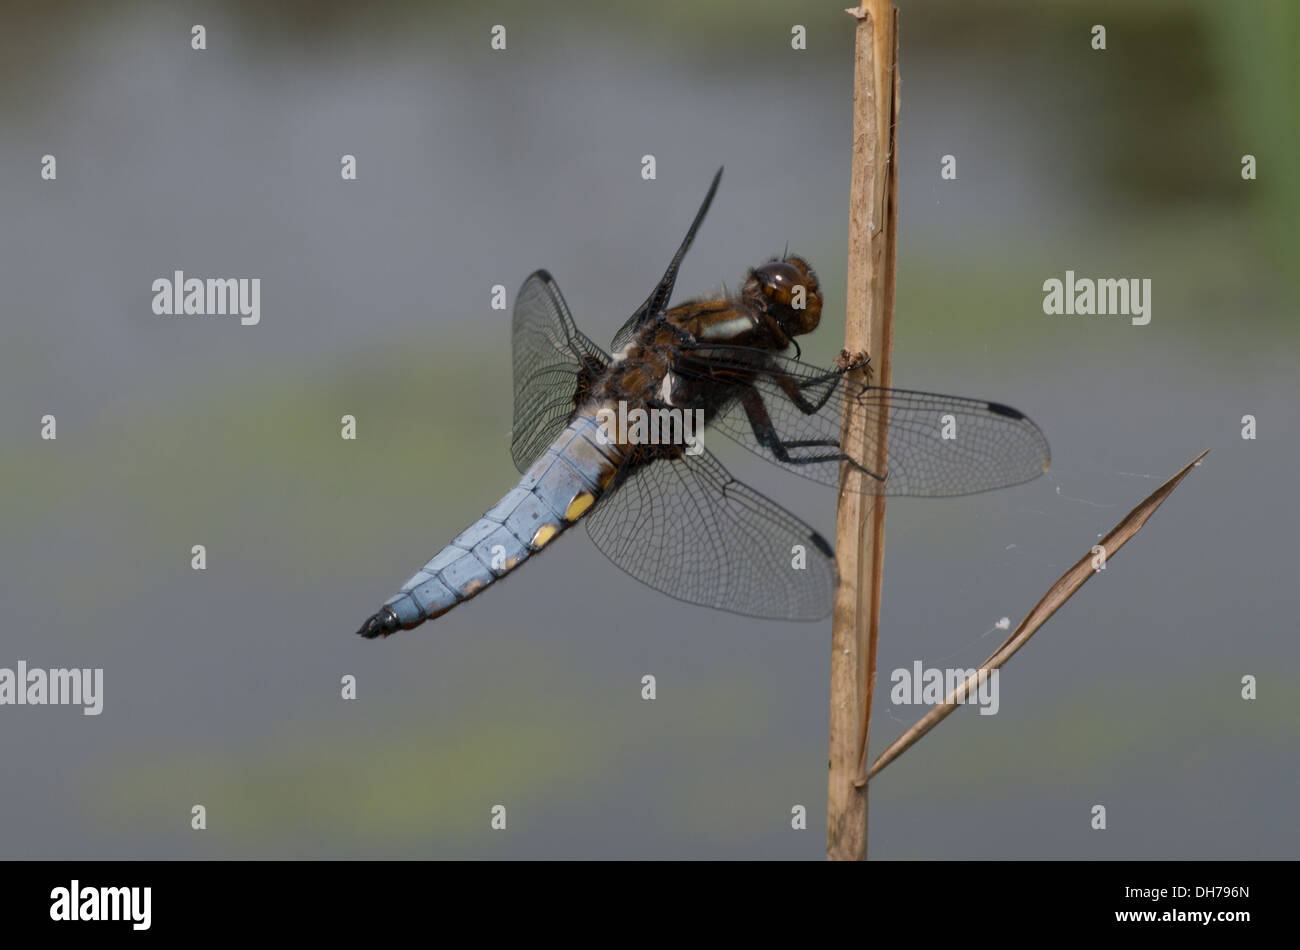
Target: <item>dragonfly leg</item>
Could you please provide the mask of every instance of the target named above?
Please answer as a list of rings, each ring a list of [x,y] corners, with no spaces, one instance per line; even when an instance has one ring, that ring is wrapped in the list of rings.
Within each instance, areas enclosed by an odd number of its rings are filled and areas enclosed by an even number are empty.
[[[842,349],[834,361],[834,365],[843,372],[865,367],[869,378],[871,371],[869,364],[869,355],[864,351],[852,353],[846,349]]]
[[[835,392],[843,375],[847,372],[867,365],[866,353],[851,358],[845,351],[836,362],[836,368],[814,377],[798,378],[786,373],[773,370],[769,372],[769,377],[776,382],[800,411],[809,416],[821,410]],[[812,401],[803,392],[817,386],[826,386],[817,401]]]
[[[782,440],[776,431],[761,395],[756,389],[749,388],[742,397],[741,402],[757,441],[772,452],[776,459],[787,464],[798,465],[832,462],[845,462],[862,473],[878,481],[884,482],[884,476],[875,474],[848,455],[840,451],[839,443],[831,439],[814,440]],[[837,451],[812,454],[791,454],[790,449],[817,448],[833,448]]]

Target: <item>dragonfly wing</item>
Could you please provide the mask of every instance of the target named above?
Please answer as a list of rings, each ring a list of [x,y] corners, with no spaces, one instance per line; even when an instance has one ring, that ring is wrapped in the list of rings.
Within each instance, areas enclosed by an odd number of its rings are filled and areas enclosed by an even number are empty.
[[[1018,484],[1040,476],[1050,463],[1050,447],[1038,426],[1020,411],[997,402],[956,396],[869,386],[838,371],[827,370],[784,357],[764,353],[754,361],[736,360],[729,369],[726,358],[700,360],[696,365],[708,365],[715,377],[750,378],[786,458],[759,435],[743,398],[736,398],[712,422],[711,426],[757,454],[800,475],[825,484],[839,486],[842,457],[846,455],[870,474],[852,481],[871,494],[938,497],[971,494]],[[841,441],[843,413],[851,403],[862,422]],[[887,437],[883,467],[877,462],[881,432]]]
[[[701,205],[686,235],[663,276],[652,293],[616,333],[612,343],[612,350],[616,353],[625,348],[632,340],[641,324],[666,310],[682,262],[693,241],[717,191],[723,169],[719,168]]]
[[[617,566],[649,586],[679,600],[751,616],[796,620],[818,620],[830,614],[836,580],[835,562],[829,544],[806,523],[750,487],[734,479],[714,456],[705,450],[700,455],[657,460],[633,472],[623,484],[602,499],[585,521],[594,543]]]
[[[513,313],[512,347],[514,391],[514,409],[511,453],[517,469],[523,473],[564,429],[585,385],[609,364],[609,358],[600,347],[579,331],[554,280],[546,270],[539,270],[528,277],[519,291]]]

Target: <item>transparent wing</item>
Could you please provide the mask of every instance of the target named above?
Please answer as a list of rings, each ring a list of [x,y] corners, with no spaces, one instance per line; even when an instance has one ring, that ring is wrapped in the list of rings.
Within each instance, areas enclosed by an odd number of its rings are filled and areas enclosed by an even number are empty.
[[[616,333],[611,346],[613,352],[619,352],[632,340],[638,327],[646,320],[664,311],[667,307],[683,259],[689,249],[717,191],[723,170],[719,168],[703,201],[686,235],[663,276],[652,293]]]
[[[796,620],[819,620],[830,614],[837,574],[830,546],[811,527],[763,495],[735,479],[707,450],[697,456],[655,461],[631,474],[625,483],[603,498],[585,520],[593,542],[614,564],[647,585],[677,599],[750,616]]]
[[[867,493],[900,496],[949,496],[970,494],[1022,483],[1043,474],[1051,460],[1049,446],[1041,430],[1026,415],[1004,404],[971,398],[869,386],[848,376],[761,351],[752,351],[753,358],[686,361],[682,370],[687,376],[707,366],[709,379],[751,380],[782,451],[775,451],[771,440],[755,430],[752,393],[747,407],[743,383],[736,387],[737,396],[713,421],[711,426],[762,457],[814,481],[839,486],[842,457],[846,456],[871,474],[857,481]],[[849,401],[858,408],[863,421],[841,444],[842,416]],[[884,470],[871,463],[882,431],[888,432]]]
[[[553,442],[567,423],[581,389],[609,364],[609,357],[593,342],[578,330],[554,280],[546,270],[539,270],[528,277],[519,291],[513,313],[512,345],[514,392],[514,409],[511,453],[516,468],[522,473]]]

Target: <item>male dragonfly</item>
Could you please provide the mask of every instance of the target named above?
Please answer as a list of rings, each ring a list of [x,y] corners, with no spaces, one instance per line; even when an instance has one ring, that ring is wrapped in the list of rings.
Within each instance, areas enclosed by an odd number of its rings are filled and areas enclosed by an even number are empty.
[[[381,637],[437,617],[490,587],[581,519],[595,544],[614,564],[651,587],[680,600],[756,617],[817,621],[830,613],[837,576],[833,550],[821,535],[778,504],[734,478],[698,440],[644,438],[644,431],[609,426],[610,419],[681,409],[773,463],[830,486],[839,485],[842,467],[862,474],[845,482],[873,495],[958,496],[1023,483],[1045,472],[1051,455],[1042,431],[1022,413],[1001,403],[872,386],[847,372],[865,366],[867,357],[843,354],[831,370],[802,363],[796,338],[818,326],[823,302],[816,275],[805,259],[788,254],[749,271],[738,293],[703,298],[668,307],[678,270],[715,196],[722,173],[719,169],[683,241],[653,292],[614,336],[611,356],[579,331],[552,276],[539,269],[522,284],[513,313],[514,416],[511,451],[522,481],[415,574],[357,631],[363,638]],[[841,437],[842,416],[851,400],[866,423]],[[874,443],[887,430],[884,466]]]

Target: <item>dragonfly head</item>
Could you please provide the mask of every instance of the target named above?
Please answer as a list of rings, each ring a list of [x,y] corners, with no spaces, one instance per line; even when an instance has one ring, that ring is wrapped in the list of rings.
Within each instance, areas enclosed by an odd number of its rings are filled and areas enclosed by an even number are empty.
[[[778,324],[782,332],[789,338],[814,331],[819,323],[822,306],[822,297],[817,277],[813,269],[802,257],[787,255],[784,259],[774,260],[750,271],[742,290],[744,298],[757,306]]]

